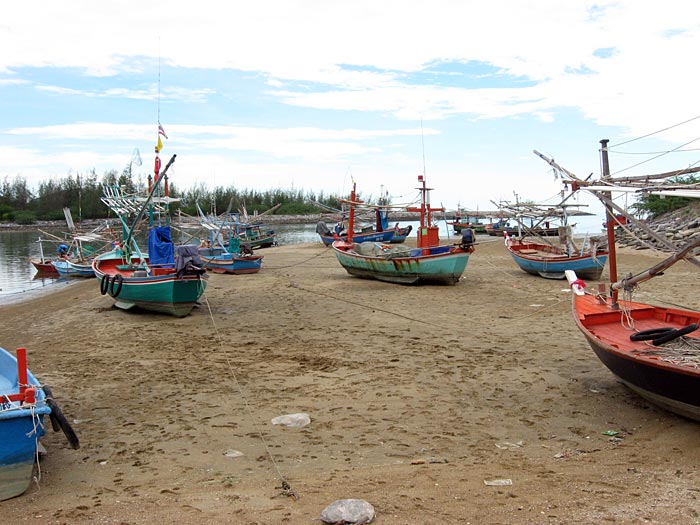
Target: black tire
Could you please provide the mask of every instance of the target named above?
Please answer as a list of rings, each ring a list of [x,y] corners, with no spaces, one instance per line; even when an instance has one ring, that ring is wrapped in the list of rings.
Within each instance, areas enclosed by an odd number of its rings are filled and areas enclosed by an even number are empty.
[[[109,290],[110,296],[117,298],[122,290],[123,282],[123,278],[121,274],[116,274],[113,278]]]
[[[669,333],[675,331],[675,329],[671,327],[666,327],[660,328],[646,330],[635,333],[629,336],[631,341],[642,341],[647,340],[654,339],[658,337]]]
[[[103,275],[103,276],[100,283],[100,293],[103,295],[107,294],[108,290],[110,286],[110,276],[108,275]]]
[[[652,344],[656,346],[667,343],[677,338],[692,332],[698,329],[699,325],[697,323],[693,323],[684,327],[652,340]]]
[[[51,409],[50,417],[54,431],[62,430],[72,448],[77,450],[80,446],[79,439],[70,424],[54,399],[51,389],[47,385],[43,385],[43,389],[46,396],[46,403]]]

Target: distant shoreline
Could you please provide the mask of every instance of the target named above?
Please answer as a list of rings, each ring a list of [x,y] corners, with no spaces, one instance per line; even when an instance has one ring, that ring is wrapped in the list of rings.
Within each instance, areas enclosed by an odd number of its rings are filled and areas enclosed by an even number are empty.
[[[314,224],[320,221],[327,222],[333,220],[333,214],[310,214],[308,215],[270,215],[250,216],[249,219],[252,223],[269,224]],[[0,223],[0,231],[27,231],[45,229],[66,228],[66,223],[62,220],[54,221],[37,221],[32,224]],[[81,221],[75,225],[80,229],[91,229],[101,225],[107,222],[112,226],[117,227],[119,224],[118,220],[114,218],[106,219],[93,219]],[[420,215],[416,213],[404,212],[392,212],[390,216],[390,221],[394,222],[407,221],[416,221],[420,219]],[[195,223],[198,221],[194,218],[182,219],[182,223]],[[178,224],[180,220],[176,216],[173,220],[173,224]],[[448,215],[448,221],[452,219]]]

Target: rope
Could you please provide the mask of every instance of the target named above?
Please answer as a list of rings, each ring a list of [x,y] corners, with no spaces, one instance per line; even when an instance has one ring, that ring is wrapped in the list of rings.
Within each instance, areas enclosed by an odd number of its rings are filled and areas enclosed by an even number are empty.
[[[420,319],[414,318],[401,314],[373,306],[367,305],[357,302],[339,298],[323,292],[317,291],[302,287],[295,283],[290,283],[290,287],[291,287],[316,295],[329,298],[341,302],[385,313],[408,320],[414,322],[421,323],[436,327],[443,329],[448,329],[448,327]]]
[[[327,248],[325,250],[321,251],[314,255],[306,259],[296,263],[288,265],[280,266],[270,266],[266,265],[265,268],[268,269],[283,269],[295,267],[305,263],[316,258],[324,255],[328,255],[329,251]]]
[[[300,498],[297,493],[292,490],[291,486],[282,472],[274,457],[258,423],[251,408],[242,386],[238,380],[231,361],[223,343],[223,340],[216,324],[207,295],[203,294],[205,302],[217,341],[224,357],[232,379],[244,404],[245,408],[258,436],[264,447],[265,451],[271,462],[281,483],[282,494],[289,496],[296,500]]]
[[[608,146],[609,148],[613,148],[617,147],[639,140],[649,137],[654,135],[671,129],[685,124],[691,122],[700,118],[700,115],[691,118],[685,121],[678,123],[657,131],[638,137],[616,144]]]

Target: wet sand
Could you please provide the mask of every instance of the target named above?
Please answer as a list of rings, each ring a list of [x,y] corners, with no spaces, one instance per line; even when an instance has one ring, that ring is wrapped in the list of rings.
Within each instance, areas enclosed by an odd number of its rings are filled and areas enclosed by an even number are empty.
[[[528,275],[517,268],[500,240],[484,239],[470,259],[462,281],[454,286],[401,286],[350,277],[321,243],[264,249],[263,271],[253,276],[211,275],[203,303],[184,319],[115,309],[93,279],[46,296],[1,307],[0,347],[27,347],[31,371],[52,390],[81,439],[81,450],[70,449],[63,435],[48,429],[40,478],[24,495],[0,503],[3,523],[57,523],[316,524],[324,507],[340,498],[362,498],[376,507],[376,524],[485,524],[700,523],[699,424],[662,411],[630,392],[599,362],[572,321],[567,284]],[[642,287],[635,297],[700,308],[695,269],[683,262]],[[639,271],[662,258],[662,254],[622,250],[620,268]],[[309,413],[311,424],[297,429],[270,424],[276,415]],[[510,480],[512,485],[486,485],[487,480]]]

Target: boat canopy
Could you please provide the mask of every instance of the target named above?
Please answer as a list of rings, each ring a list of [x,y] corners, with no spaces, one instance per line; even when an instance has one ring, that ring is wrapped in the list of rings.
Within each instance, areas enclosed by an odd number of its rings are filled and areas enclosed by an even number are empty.
[[[154,227],[149,232],[148,246],[149,262],[151,266],[164,266],[168,265],[172,266],[174,263],[174,246],[172,240],[170,227],[165,226],[163,227]]]

